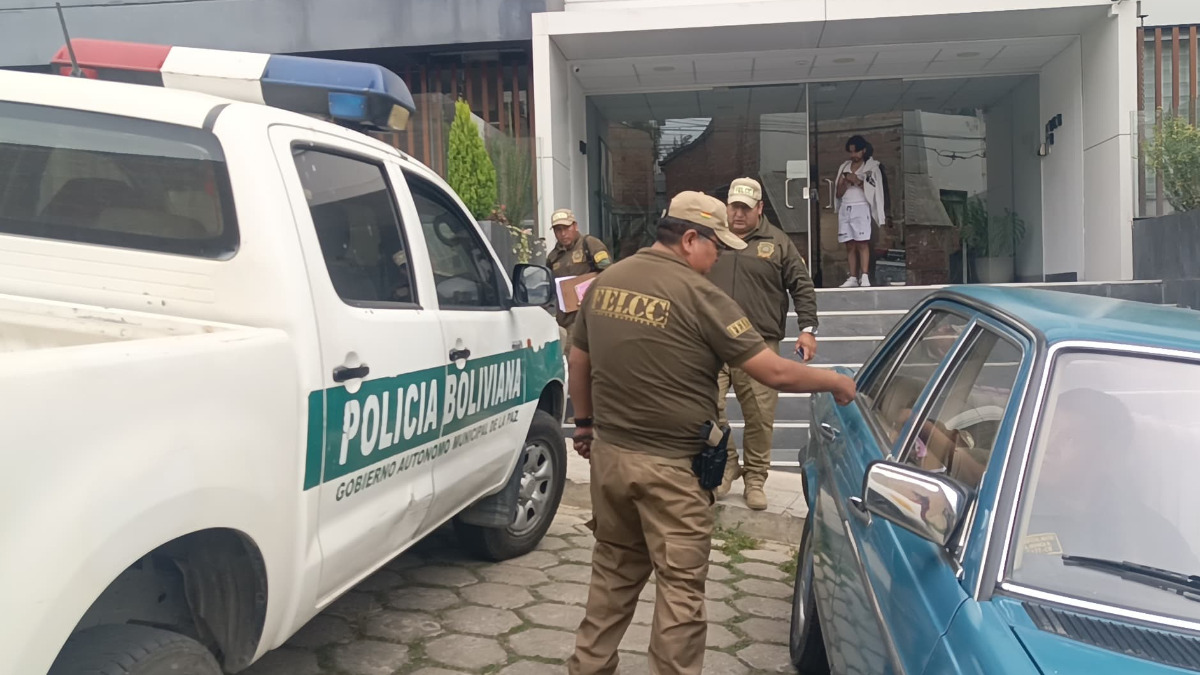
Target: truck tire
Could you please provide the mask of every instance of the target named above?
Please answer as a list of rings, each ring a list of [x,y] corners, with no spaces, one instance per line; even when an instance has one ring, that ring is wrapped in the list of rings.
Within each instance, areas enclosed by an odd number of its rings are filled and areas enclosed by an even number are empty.
[[[212,654],[201,643],[181,634],[138,625],[121,624],[101,626],[76,633],[69,638],[50,669],[48,675],[221,675],[222,671]]]
[[[561,500],[565,486],[567,457],[565,439],[561,425],[548,412],[536,410],[519,461],[523,471],[517,507],[512,524],[502,528],[489,528],[456,522],[456,531],[461,544],[474,556],[491,561],[501,561],[524,555],[534,550],[550,526]]]

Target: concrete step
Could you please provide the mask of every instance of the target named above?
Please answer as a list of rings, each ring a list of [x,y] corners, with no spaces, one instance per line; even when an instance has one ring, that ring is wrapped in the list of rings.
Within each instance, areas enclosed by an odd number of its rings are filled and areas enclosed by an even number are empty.
[[[818,335],[817,353],[811,364],[844,363],[863,363],[873,353],[877,346],[883,339],[884,335],[867,335],[848,337],[827,337]],[[786,357],[793,358],[797,338],[786,338],[780,345],[780,354]]]
[[[833,337],[852,337],[866,335],[886,335],[896,323],[908,312],[907,308],[898,310],[866,310],[818,311],[819,329],[818,340]],[[786,336],[795,338],[799,332],[795,312],[790,312],[786,324]]]
[[[820,311],[908,310],[938,287],[874,287],[846,289],[835,288],[829,289],[817,289],[817,304]]]
[[[811,399],[809,394],[802,394],[780,393],[777,406],[776,421],[809,421],[811,413]],[[737,400],[734,392],[730,391],[726,399],[726,411],[728,419],[732,421],[742,421],[744,417],[740,404]]]

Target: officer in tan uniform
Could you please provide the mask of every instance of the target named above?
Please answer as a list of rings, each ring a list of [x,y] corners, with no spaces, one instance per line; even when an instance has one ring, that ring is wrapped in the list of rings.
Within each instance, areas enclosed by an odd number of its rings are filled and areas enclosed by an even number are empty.
[[[602,241],[589,235],[582,235],[579,231],[575,216],[570,209],[558,209],[552,215],[552,228],[557,242],[555,246],[547,255],[546,264],[556,279],[601,271],[609,266],[612,262],[608,249]],[[570,355],[570,329],[578,312],[565,313],[560,307],[555,314],[560,328],[560,337],[564,355]]]
[[[590,594],[568,670],[571,675],[612,674],[618,666],[618,646],[633,617],[640,593],[653,569],[657,592],[648,656],[651,673],[697,675],[702,671],[707,629],[705,595],[714,514],[712,488],[702,486],[691,462],[706,447],[700,436],[705,423],[715,421],[717,375],[724,363],[733,364],[770,386],[792,392],[832,391],[841,405],[855,398],[854,381],[835,372],[807,367],[771,351],[735,302],[703,276],[711,269],[723,247],[742,249],[747,244],[726,227],[724,203],[700,192],[677,194],[658,226],[657,242],[607,269],[588,290],[574,327],[569,379],[576,415],[575,450],[590,460],[593,519],[589,524],[595,533]]]
[[[730,229],[746,243],[746,247],[721,258],[709,274],[710,280],[736,301],[772,350],[777,351],[785,333],[789,295],[795,305],[800,333],[795,351],[808,363],[816,353],[817,309],[815,289],[803,258],[788,236],[764,217],[761,185],[749,177],[732,181],[727,200]],[[731,384],[744,417],[744,466],[739,468],[736,447],[731,438],[725,479],[716,494],[720,498],[729,492],[734,480],[744,476],[743,499],[752,510],[764,510],[768,505],[763,487],[768,476],[778,395],[775,390],[761,384],[741,369],[726,366],[719,377],[718,396],[721,424],[726,424],[725,405]]]

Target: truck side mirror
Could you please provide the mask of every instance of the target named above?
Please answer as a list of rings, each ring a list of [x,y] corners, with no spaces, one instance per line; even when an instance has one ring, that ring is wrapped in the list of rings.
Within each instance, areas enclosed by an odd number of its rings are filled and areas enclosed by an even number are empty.
[[[527,264],[519,264],[514,267],[513,279],[514,295],[514,305],[519,306],[547,306],[553,302],[555,285],[551,271],[543,266]]]

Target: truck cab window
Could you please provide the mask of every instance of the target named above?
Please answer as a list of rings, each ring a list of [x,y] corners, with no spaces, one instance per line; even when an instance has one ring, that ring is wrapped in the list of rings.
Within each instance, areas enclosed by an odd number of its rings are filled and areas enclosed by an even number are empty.
[[[483,243],[473,223],[442,190],[425,180],[410,174],[405,174],[420,218],[433,269],[439,303],[442,308],[451,309],[495,308],[503,306],[502,300],[505,294],[502,288],[494,259]]]
[[[0,101],[0,233],[130,249],[217,259],[232,258],[239,242],[225,159],[217,138],[208,131],[105,114]]]
[[[393,194],[389,188],[383,167],[370,161],[310,148],[297,148],[293,154],[329,275],[334,288],[343,301],[353,305],[365,303],[398,303],[415,305],[417,298],[406,242],[401,231]]]

